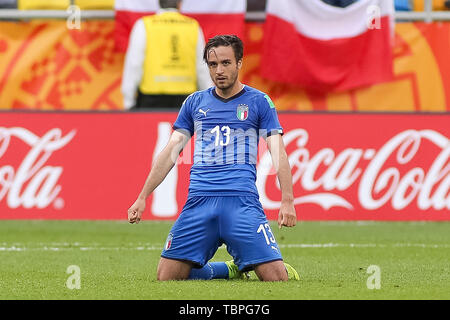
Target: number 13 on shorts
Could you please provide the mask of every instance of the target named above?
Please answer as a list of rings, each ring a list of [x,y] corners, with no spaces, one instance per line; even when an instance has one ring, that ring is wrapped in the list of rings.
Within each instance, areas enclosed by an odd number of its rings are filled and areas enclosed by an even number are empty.
[[[258,229],[257,230],[257,234],[262,233],[264,236],[267,245],[276,244],[276,241],[271,229],[268,223],[264,223],[266,224],[260,224]]]

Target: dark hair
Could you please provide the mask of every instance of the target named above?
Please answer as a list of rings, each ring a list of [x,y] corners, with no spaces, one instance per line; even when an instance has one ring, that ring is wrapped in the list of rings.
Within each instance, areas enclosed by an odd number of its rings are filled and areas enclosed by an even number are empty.
[[[165,9],[170,8],[177,8],[179,2],[181,2],[181,0],[159,0],[159,4],[161,8]]]
[[[235,35],[219,35],[212,38],[210,38],[205,47],[204,52],[203,58],[206,63],[208,62],[208,52],[213,48],[221,46],[231,46],[233,50],[235,55],[236,61],[243,59],[243,50],[244,46],[242,40]]]

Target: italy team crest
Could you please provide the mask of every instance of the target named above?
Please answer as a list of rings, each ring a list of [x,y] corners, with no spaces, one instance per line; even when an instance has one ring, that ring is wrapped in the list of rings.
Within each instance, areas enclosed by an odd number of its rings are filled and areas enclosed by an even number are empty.
[[[237,118],[242,121],[246,120],[248,117],[249,112],[249,108],[248,105],[243,104],[239,104],[237,108]]]
[[[164,250],[169,250],[171,248],[173,239],[173,234],[171,233],[170,232],[166,240],[164,248],[166,249]]]

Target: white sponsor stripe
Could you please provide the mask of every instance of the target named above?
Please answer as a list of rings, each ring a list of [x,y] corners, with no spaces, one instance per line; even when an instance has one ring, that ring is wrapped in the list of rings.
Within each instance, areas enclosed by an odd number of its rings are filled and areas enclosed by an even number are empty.
[[[159,5],[158,0],[131,0],[133,1],[127,0],[116,0],[115,3],[115,10],[120,11],[124,11],[145,12],[155,12],[159,9]]]
[[[362,34],[368,30],[368,22],[371,15],[367,13],[369,6],[376,6],[379,10],[381,17],[389,16],[394,17],[394,5],[392,0],[361,0],[345,8],[335,7],[327,4],[320,0],[269,0],[267,6],[267,13],[277,17],[293,24],[298,32],[305,36],[320,40],[328,40],[340,38],[348,38],[357,36]]]
[[[192,0],[183,0],[181,12],[185,13],[192,14],[243,14],[246,12],[246,0],[210,0],[206,1]]]
[[[246,11],[246,0],[210,0],[206,1],[192,0],[184,0],[182,4],[181,13],[197,14],[212,14],[216,13],[223,14],[244,14]],[[159,10],[159,4],[158,0],[115,0],[115,10],[120,11],[143,12],[155,12]]]

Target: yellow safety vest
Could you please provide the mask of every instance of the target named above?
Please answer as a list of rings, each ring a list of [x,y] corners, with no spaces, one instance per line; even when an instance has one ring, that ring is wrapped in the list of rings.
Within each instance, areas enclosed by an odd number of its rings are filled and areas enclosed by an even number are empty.
[[[189,94],[197,90],[196,59],[196,49],[199,32],[199,27],[198,22],[177,12],[166,12],[160,14],[144,17],[143,20],[146,30],[147,42],[142,81],[140,85],[140,91],[144,94],[167,94],[180,95]]]

